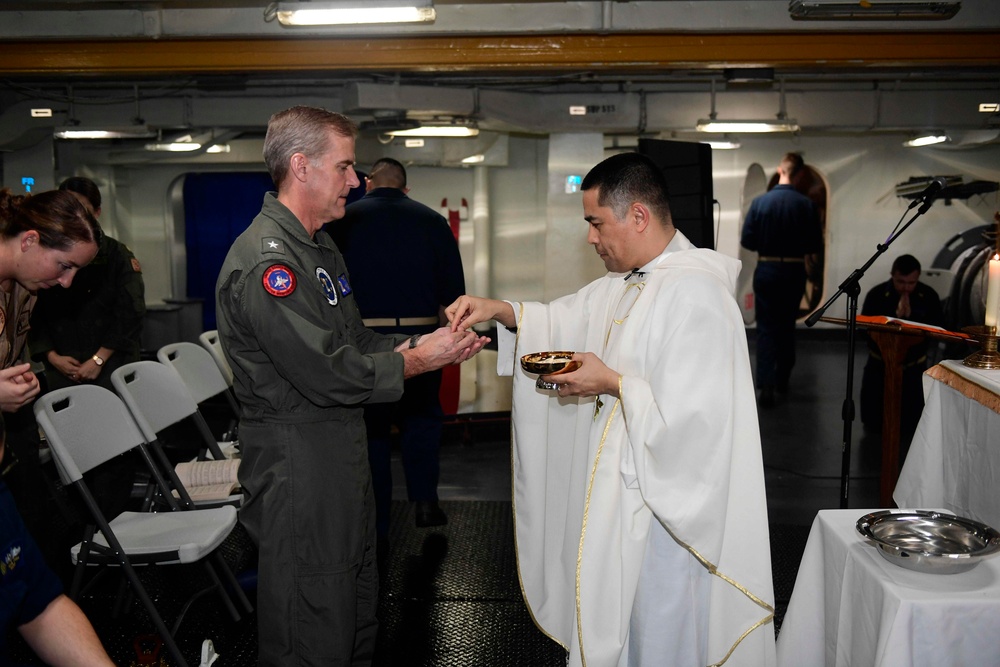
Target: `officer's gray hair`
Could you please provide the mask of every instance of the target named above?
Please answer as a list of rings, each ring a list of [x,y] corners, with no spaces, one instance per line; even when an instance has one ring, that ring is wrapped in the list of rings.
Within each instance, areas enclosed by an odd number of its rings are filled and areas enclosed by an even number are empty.
[[[298,152],[312,159],[319,157],[329,148],[329,134],[330,130],[341,136],[354,138],[357,134],[358,128],[355,122],[346,116],[320,108],[304,106],[295,106],[273,115],[269,121],[263,149],[263,158],[276,187],[280,188],[288,174],[291,157]]]

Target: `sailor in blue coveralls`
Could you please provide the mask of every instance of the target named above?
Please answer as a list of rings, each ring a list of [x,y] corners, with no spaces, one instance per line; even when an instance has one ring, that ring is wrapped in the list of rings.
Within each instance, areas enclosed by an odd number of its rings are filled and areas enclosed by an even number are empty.
[[[776,389],[782,393],[787,391],[791,372],[795,362],[795,325],[807,278],[807,261],[822,250],[823,240],[817,209],[810,199],[796,190],[793,184],[796,176],[804,167],[802,157],[794,152],[784,156],[779,166],[779,182],[772,190],[754,199],[748,211],[741,234],[742,246],[759,254],[753,280],[757,334],[755,381],[760,392],[760,406],[766,408],[774,406]]]
[[[434,330],[444,321],[442,310],[465,292],[464,275],[458,245],[448,223],[440,213],[408,197],[405,166],[390,157],[376,160],[366,181],[367,195],[347,206],[345,217],[327,226],[352,275],[357,302],[366,325],[381,333],[424,334]],[[392,483],[390,457],[390,427],[395,423],[399,428],[401,457],[406,479],[408,499],[416,503],[415,518],[418,528],[446,524],[446,516],[438,505],[439,451],[443,427],[443,415],[439,396],[442,373],[437,370],[406,380],[402,399],[398,403],[369,405],[364,409],[376,502],[378,535],[381,542],[388,537]]]

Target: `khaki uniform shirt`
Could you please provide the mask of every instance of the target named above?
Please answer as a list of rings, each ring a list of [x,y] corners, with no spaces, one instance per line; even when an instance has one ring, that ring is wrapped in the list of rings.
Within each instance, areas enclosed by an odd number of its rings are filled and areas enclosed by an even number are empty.
[[[5,369],[27,360],[26,339],[30,328],[29,324],[31,313],[36,297],[17,282],[12,280],[12,288],[10,292],[0,291],[0,363],[0,367]]]

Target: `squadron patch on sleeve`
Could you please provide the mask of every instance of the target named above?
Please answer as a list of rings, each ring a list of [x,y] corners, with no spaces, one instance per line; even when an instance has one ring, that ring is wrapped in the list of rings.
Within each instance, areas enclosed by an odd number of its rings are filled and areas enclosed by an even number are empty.
[[[338,301],[338,296],[332,279],[328,272],[323,267],[317,267],[315,271],[323,292],[330,305],[337,305]]]
[[[134,256],[131,260],[131,264],[133,271],[137,273],[141,273],[141,266],[139,262]]]
[[[341,293],[345,296],[351,294],[352,290],[351,286],[349,284],[346,274],[340,274],[338,277],[338,283],[340,287]]]
[[[263,274],[263,285],[266,291],[272,295],[278,297],[286,297],[293,293],[296,287],[296,279],[290,268],[281,264],[276,264],[269,267]]]

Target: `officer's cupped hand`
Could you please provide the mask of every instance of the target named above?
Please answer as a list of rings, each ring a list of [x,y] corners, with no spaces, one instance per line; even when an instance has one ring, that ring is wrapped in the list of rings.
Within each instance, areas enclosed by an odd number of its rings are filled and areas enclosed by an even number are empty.
[[[454,332],[448,327],[442,327],[429,334],[422,337],[418,343],[417,349],[427,354],[434,364],[446,365],[454,363],[460,363],[477,353],[490,339],[478,336],[475,332],[466,330]],[[429,345],[430,349],[420,349]]]

